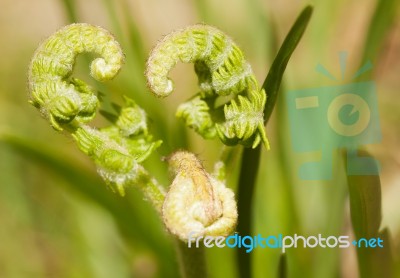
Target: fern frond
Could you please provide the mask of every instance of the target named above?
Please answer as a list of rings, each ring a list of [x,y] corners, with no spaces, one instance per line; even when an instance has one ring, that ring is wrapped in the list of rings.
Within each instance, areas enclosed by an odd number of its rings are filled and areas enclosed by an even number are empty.
[[[212,119],[210,112],[210,108],[206,101],[203,100],[198,96],[193,99],[180,105],[179,106],[176,113],[176,116],[184,121],[187,126],[192,128],[206,139],[215,138],[216,134],[215,124]]]
[[[239,143],[254,148],[262,141],[265,146],[269,149],[269,144],[265,132],[263,122],[263,111],[266,100],[266,95],[263,89],[259,92],[255,91],[250,92],[248,97],[241,95],[239,95],[228,104],[224,106],[225,121],[221,124],[217,124],[216,127],[218,135],[223,142],[228,145],[233,145]]]

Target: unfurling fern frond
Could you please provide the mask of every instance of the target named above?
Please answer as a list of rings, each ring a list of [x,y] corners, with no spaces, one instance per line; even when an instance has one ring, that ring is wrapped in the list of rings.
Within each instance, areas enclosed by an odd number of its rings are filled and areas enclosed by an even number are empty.
[[[109,80],[115,77],[119,71],[124,61],[124,56],[120,45],[108,31],[99,27],[87,24],[73,24],[65,27],[60,30],[43,42],[34,54],[29,70],[29,80],[30,102],[39,109],[45,117],[49,119],[53,127],[58,130],[62,130],[62,125],[70,122],[75,118],[80,122],[88,122],[94,117],[98,104],[98,100],[93,90],[81,80],[75,79],[68,80],[72,73],[75,61],[77,55],[86,52],[93,52],[101,56],[92,62],[90,73],[96,80],[103,81]]]
[[[124,61],[124,55],[119,44],[109,32],[102,28],[86,24],[72,24],[61,29],[42,43],[33,56],[29,70],[29,80],[30,102],[41,111],[42,115],[49,120],[52,126],[58,131],[65,130],[69,132],[75,140],[82,151],[94,160],[99,172],[111,189],[124,195],[126,186],[132,185],[148,187],[143,190],[147,197],[154,203],[156,208],[160,211],[163,198],[163,191],[139,163],[146,159],[161,143],[161,141],[154,141],[148,130],[146,113],[132,100],[125,97],[125,106],[118,110],[118,115],[114,116],[115,122],[109,127],[98,129],[85,125],[95,117],[99,103],[96,93],[92,88],[82,81],[71,77],[77,54],[85,52],[93,52],[99,55],[91,64],[90,74],[98,81],[105,81],[114,78],[119,71]]]
[[[224,143],[250,145],[254,148],[262,141],[268,148],[268,143],[265,133],[264,128],[260,129],[259,121],[255,121],[253,117],[246,119],[246,115],[261,114],[261,119],[265,102],[261,102],[262,106],[251,102],[258,99],[251,96],[251,94],[257,94],[261,99],[266,94],[261,91],[249,64],[244,58],[244,55],[232,39],[216,28],[206,25],[199,24],[179,30],[168,35],[158,43],[151,53],[147,63],[146,76],[150,90],[157,96],[166,98],[173,90],[173,82],[168,77],[169,72],[179,61],[187,63],[194,63],[195,71],[197,75],[200,89],[199,96],[179,107],[176,115],[185,121],[186,125],[194,129],[205,138],[213,138],[218,136]],[[226,114],[221,118],[213,118],[214,110],[218,110],[215,104],[218,97],[230,95],[233,99],[240,95],[248,101],[250,105],[244,104],[241,111],[244,112],[240,124],[231,124],[232,116]],[[232,130],[226,130],[231,127],[236,128]],[[226,106],[233,105],[227,102]],[[224,109],[225,112],[231,109]],[[246,127],[243,133],[243,127]]]

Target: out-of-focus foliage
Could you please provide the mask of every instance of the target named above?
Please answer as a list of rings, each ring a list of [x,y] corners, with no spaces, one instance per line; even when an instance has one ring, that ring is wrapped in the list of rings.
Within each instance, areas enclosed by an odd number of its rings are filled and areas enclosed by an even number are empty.
[[[147,90],[143,72],[147,56],[151,48],[163,34],[201,21],[216,26],[231,36],[242,48],[259,82],[264,79],[280,45],[294,20],[306,3],[302,1],[277,1],[245,0],[229,1],[194,0],[152,1],[133,0],[111,1],[107,0],[21,1],[2,0],[0,12],[1,50],[0,78],[0,277],[177,277],[178,269],[172,244],[155,212],[139,192],[129,189],[124,199],[106,190],[89,159],[78,151],[72,140],[54,131],[27,102],[27,67],[39,42],[61,27],[73,21],[99,25],[111,31],[121,43],[126,56],[126,63],[116,80],[102,84],[91,79],[88,74],[89,55],[79,56],[74,76],[86,81],[102,93],[104,103],[111,112],[112,102],[123,103],[122,95],[127,95],[145,109],[150,118],[150,130],[164,143],[145,165],[165,185],[170,183],[165,163],[159,159],[179,148],[187,148],[200,155],[209,170],[219,156],[220,142],[205,141],[175,118],[176,104],[186,101],[197,86],[191,65],[177,65],[171,76],[176,82],[176,94],[164,100],[157,99]],[[395,0],[371,0],[331,1],[313,0],[314,13],[307,30],[287,67],[277,104],[267,129],[271,145],[271,151],[262,150],[253,206],[253,234],[353,235],[354,217],[363,222],[362,210],[353,210],[350,217],[351,194],[363,194],[363,182],[374,183],[373,179],[347,181],[340,153],[336,153],[333,181],[308,182],[297,179],[297,169],[300,164],[319,154],[295,154],[291,147],[284,98],[288,90],[341,84],[325,78],[313,70],[319,62],[339,75],[338,51],[346,50],[349,54],[349,77],[366,60],[374,61],[374,71],[367,77],[377,83],[383,143],[366,149],[381,161],[382,212],[375,216],[374,230],[390,239],[395,263],[393,276],[400,276],[400,208],[398,200],[400,193],[399,101],[400,43],[399,6]],[[290,249],[283,258],[278,249],[254,249],[252,265],[254,277],[298,277],[356,277],[359,272],[355,249]],[[213,277],[238,277],[235,249],[206,249],[208,267]],[[228,185],[236,190],[241,152],[235,152],[228,166]],[[107,125],[103,117],[95,117],[95,125],[101,127]],[[361,230],[355,226],[355,234]]]

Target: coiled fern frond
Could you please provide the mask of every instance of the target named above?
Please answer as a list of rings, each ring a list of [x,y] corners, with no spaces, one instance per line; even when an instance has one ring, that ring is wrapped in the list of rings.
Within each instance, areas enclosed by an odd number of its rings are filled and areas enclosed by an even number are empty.
[[[173,82],[168,77],[169,72],[179,61],[187,63],[194,63],[195,71],[198,77],[199,86],[200,90],[196,97],[179,106],[177,116],[185,121],[186,125],[192,128],[205,138],[214,138],[218,136],[222,142],[229,145],[238,144],[238,143],[255,148],[261,141],[268,148],[268,141],[263,126],[263,113],[266,96],[264,90],[261,90],[256,80],[249,63],[245,60],[242,52],[232,39],[216,28],[206,25],[195,25],[173,32],[162,39],[153,50],[148,60],[146,74],[149,88],[157,97],[166,97],[174,90]],[[224,104],[224,108],[216,106],[217,97],[230,96],[232,101]],[[236,113],[242,113],[241,118]],[[236,120],[241,120],[237,123],[232,122]],[[238,107],[235,102],[239,103]]]

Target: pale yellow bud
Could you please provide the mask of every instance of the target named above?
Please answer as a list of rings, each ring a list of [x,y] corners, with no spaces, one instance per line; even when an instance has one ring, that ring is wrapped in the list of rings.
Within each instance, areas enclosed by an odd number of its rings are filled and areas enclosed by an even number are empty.
[[[184,241],[188,240],[189,232],[197,236],[227,236],[233,232],[236,226],[237,220],[237,207],[233,191],[225,187],[224,183],[218,180],[206,172],[198,158],[194,154],[184,151],[177,151],[168,158],[170,169],[175,177],[170,187],[163,205],[162,214],[164,223],[169,231]]]

